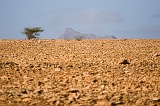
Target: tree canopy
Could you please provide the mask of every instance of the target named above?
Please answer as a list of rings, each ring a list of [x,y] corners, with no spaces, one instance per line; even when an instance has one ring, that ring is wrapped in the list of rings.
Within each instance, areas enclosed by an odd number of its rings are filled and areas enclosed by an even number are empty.
[[[24,32],[21,32],[26,35],[27,39],[31,39],[38,38],[39,35],[40,37],[40,32],[44,32],[43,31],[41,28],[42,27],[35,27],[31,28],[27,27],[29,28],[24,28]]]

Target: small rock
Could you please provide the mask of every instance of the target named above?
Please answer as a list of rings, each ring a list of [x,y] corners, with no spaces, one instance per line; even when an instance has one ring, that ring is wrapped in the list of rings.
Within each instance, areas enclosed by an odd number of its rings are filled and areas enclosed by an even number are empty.
[[[152,100],[155,101],[160,101],[160,98],[156,97],[153,97]]]
[[[41,86],[43,83],[44,82],[38,81],[38,86]]]
[[[94,79],[93,82],[95,83],[99,80],[96,79]]]
[[[101,95],[97,97],[98,100],[102,100],[106,98],[106,96],[105,95]]]
[[[108,93],[109,92],[105,90],[101,92],[103,93],[101,94],[103,94],[107,95]]]
[[[66,67],[71,68],[73,68],[73,66],[74,65],[70,64]]]
[[[98,101],[96,105],[94,106],[111,106],[111,103],[107,101]]]
[[[63,101],[59,100],[57,100],[55,104],[57,106],[64,106],[64,105]]]
[[[61,68],[55,68],[55,72],[56,70],[57,72],[62,70],[59,69]]]
[[[119,80],[123,80],[125,78],[121,77],[120,76]]]
[[[25,98],[21,101],[24,102],[30,102],[31,100],[31,98]]]
[[[157,53],[153,55],[155,56],[156,57],[160,56],[160,54]]]
[[[81,96],[80,95],[79,93],[71,93],[68,98],[68,99],[71,98],[69,99],[73,98],[71,99],[77,99]]]
[[[26,82],[32,80],[33,80],[33,78],[25,76],[23,76],[24,82]]]
[[[35,102],[31,102],[30,105],[31,106],[35,105],[41,102],[39,101],[33,101]]]
[[[38,40],[38,43],[41,43],[41,40]]]
[[[22,93],[21,98],[28,98],[30,96],[27,94],[23,94]]]
[[[128,73],[130,71],[125,71],[123,72]]]
[[[69,93],[64,91],[60,94],[63,95],[61,96],[68,97]]]
[[[124,104],[123,103],[122,101],[117,101],[119,102],[113,102],[112,101],[111,106],[116,106],[120,104]]]
[[[68,99],[67,103],[72,103],[74,100],[74,98],[72,97],[68,97]]]
[[[8,80],[8,77],[4,75],[5,76],[1,76],[1,80]]]
[[[124,59],[124,60],[119,63],[121,64],[130,64],[128,60]]]
[[[36,93],[40,94],[44,92],[43,91],[42,89],[36,89],[33,93],[35,94]]]
[[[105,86],[103,85],[101,85],[101,90],[104,90],[105,88]]]
[[[119,101],[115,102],[115,104],[123,104],[123,102],[122,101]]]
[[[43,81],[43,82],[47,82],[48,80],[48,78],[44,78]]]
[[[55,102],[56,100],[57,99],[53,97],[47,101],[48,103],[51,102]]]
[[[29,61],[34,61],[36,59],[34,58],[29,58]]]
[[[52,86],[47,84],[47,85],[44,86],[44,88],[50,89],[54,88]]]
[[[70,91],[70,93],[77,93],[78,91],[78,89],[74,88],[73,87]]]
[[[21,90],[22,94],[27,94],[27,93],[26,89],[23,89]]]
[[[20,102],[23,100],[21,98],[18,98],[13,101]]]

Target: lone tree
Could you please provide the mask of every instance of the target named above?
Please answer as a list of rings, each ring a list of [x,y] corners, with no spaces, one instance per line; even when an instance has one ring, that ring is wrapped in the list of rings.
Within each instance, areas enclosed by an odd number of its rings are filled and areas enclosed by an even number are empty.
[[[29,40],[32,39],[39,38],[36,36],[40,36],[40,32],[42,32],[44,31],[40,28],[42,27],[34,27],[32,28],[24,28],[24,32],[21,33],[24,34],[25,34],[28,40],[29,38]]]

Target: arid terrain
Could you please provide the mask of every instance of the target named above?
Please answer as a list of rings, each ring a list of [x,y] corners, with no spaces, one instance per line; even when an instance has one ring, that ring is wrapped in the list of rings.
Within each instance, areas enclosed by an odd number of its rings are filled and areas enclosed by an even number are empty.
[[[74,40],[0,40],[0,106],[26,106],[30,105],[41,106],[113,106],[160,106],[160,40],[146,39],[115,39],[113,40],[109,39],[107,40],[80,40],[82,41]]]

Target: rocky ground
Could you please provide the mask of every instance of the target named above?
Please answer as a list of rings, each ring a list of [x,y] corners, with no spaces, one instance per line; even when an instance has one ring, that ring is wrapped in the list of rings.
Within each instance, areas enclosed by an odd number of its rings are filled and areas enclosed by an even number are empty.
[[[125,39],[114,40],[83,40],[79,41],[75,40],[0,40],[0,106],[26,106],[30,105],[41,106],[46,106],[50,105],[57,106],[160,106],[160,40],[142,40],[131,39],[133,40]]]

